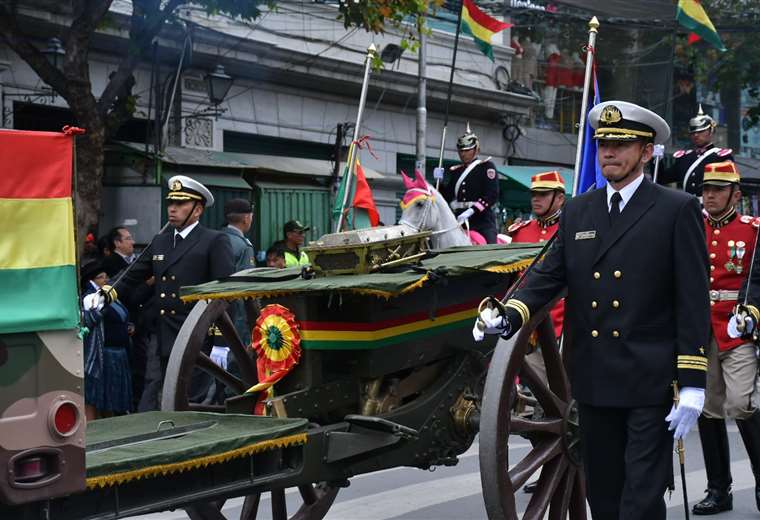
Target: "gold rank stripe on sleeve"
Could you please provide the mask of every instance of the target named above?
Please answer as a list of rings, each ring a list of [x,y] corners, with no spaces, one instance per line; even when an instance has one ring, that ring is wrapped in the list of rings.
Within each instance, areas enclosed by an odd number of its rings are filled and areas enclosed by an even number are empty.
[[[706,357],[701,356],[685,355],[679,355],[677,359],[677,369],[692,369],[696,370],[707,371],[708,366],[708,362]]]
[[[515,299],[511,299],[507,302],[506,307],[511,308],[515,310],[520,314],[522,321],[523,326],[529,321],[530,317],[530,311],[528,307],[522,302]]]

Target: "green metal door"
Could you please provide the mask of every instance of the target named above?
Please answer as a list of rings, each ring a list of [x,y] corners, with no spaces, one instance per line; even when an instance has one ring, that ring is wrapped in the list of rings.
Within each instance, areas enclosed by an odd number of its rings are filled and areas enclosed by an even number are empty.
[[[255,243],[257,251],[266,250],[276,241],[283,239],[283,225],[290,220],[298,220],[312,228],[306,234],[306,242],[317,239],[324,234],[331,232],[331,218],[330,193],[328,188],[304,186],[284,186],[280,184],[275,184],[256,182],[257,194],[257,201],[255,205],[256,216],[254,226],[257,230],[255,234]]]

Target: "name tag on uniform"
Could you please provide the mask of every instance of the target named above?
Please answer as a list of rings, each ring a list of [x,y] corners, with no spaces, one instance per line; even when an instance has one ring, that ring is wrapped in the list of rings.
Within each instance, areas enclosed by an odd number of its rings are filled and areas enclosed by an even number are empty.
[[[164,255],[153,255],[153,261],[163,261],[164,259]]]
[[[577,232],[575,235],[575,240],[579,240],[594,239],[596,236],[596,231],[594,230],[588,230],[590,231],[585,231]]]

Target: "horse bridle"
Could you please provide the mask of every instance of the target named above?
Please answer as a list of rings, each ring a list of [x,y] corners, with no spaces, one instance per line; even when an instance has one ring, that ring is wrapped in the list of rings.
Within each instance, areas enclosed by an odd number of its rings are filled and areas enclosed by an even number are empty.
[[[419,225],[415,225],[404,219],[403,218],[399,220],[399,224],[405,225],[411,228],[416,232],[424,230],[425,225],[433,204],[434,195],[429,188],[425,189],[419,188],[411,188],[407,191],[421,193],[423,197],[428,203],[425,207],[422,218]],[[449,232],[461,226],[458,222],[453,226],[446,229],[435,231],[431,231],[432,236]],[[419,197],[415,197],[410,203],[416,199]]]

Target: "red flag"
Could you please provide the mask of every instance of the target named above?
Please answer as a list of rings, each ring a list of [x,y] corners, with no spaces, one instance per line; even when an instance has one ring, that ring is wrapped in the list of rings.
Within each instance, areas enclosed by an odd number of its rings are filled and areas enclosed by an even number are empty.
[[[379,223],[379,215],[372,194],[371,190],[367,182],[363,169],[357,160],[356,169],[356,185],[353,203],[354,208],[361,208],[367,211],[371,226],[377,226]]]

